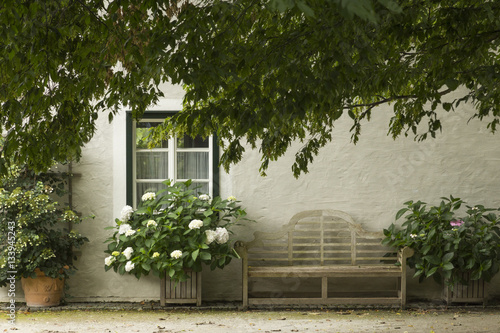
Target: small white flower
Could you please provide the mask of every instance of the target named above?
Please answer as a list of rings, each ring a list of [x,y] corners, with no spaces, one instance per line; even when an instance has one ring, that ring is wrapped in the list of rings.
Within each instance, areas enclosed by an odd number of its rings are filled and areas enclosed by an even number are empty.
[[[125,270],[126,272],[130,272],[133,268],[134,270],[135,264],[130,261],[128,261],[125,266]]]
[[[230,196],[226,199],[230,202],[234,202],[237,201],[236,197],[232,196]]]
[[[418,235],[414,234],[410,234],[410,237],[414,239],[414,238],[418,237]]]
[[[128,231],[132,229],[130,225],[126,223],[122,223],[119,228],[118,234],[119,232],[120,236],[121,234],[125,234]]]
[[[144,194],[143,195],[141,199],[142,201],[155,200],[156,196],[156,194],[152,192],[148,192]]]
[[[105,265],[107,266],[111,266],[116,260],[117,259],[113,256],[109,256],[105,258]]]
[[[203,225],[203,221],[196,219],[195,219],[191,221],[188,226],[190,230],[196,229],[200,229]]]
[[[222,244],[226,243],[229,239],[229,235],[228,231],[224,228],[219,227],[215,229],[216,237],[216,241],[218,244]]]
[[[122,253],[124,254],[127,260],[129,260],[130,259],[133,252],[134,252],[132,247],[127,247]]]
[[[217,236],[216,232],[213,230],[206,230],[205,233],[207,239],[206,242],[207,245],[211,244],[215,240]]]
[[[182,255],[182,251],[178,250],[174,250],[170,255],[171,257],[175,259],[179,259]]]
[[[148,220],[147,223],[147,227],[156,227],[157,225],[156,221],[152,220]]]
[[[210,196],[206,194],[203,194],[199,196],[199,199],[203,201],[208,201],[210,200]]]
[[[131,236],[136,233],[136,231],[131,229],[132,230],[128,230],[125,232],[125,236],[129,237],[130,236]]]
[[[152,256],[152,258],[156,258],[159,257],[160,254],[158,252],[154,252]]]
[[[133,213],[133,208],[130,206],[126,205],[121,211],[121,219],[123,222],[127,222],[129,220]]]

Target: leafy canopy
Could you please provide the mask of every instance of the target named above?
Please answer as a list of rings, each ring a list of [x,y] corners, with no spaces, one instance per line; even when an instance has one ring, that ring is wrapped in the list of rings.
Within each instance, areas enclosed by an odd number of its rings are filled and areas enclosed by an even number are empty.
[[[186,91],[184,109],[159,128],[153,139],[176,132],[205,136],[215,132],[224,151],[221,162],[226,168],[241,160],[246,141],[262,155],[261,172],[287,151],[294,140],[301,140],[304,144],[297,152],[292,169],[295,176],[307,171],[308,165],[323,146],[332,140],[331,131],[336,121],[346,112],[352,119],[352,141],[358,140],[363,122],[367,121],[376,106],[391,103],[394,111],[387,132],[394,137],[411,134],[420,140],[436,134],[442,127],[437,113],[454,110],[467,101],[475,106],[477,119],[488,117],[487,126],[494,132],[499,121],[500,90],[499,86],[500,1],[458,0],[376,0],[252,0],[184,2],[153,0],[44,0],[20,1],[6,0],[0,7],[0,127],[8,137],[2,152],[39,170],[45,169],[51,160],[79,159],[82,147],[93,136],[98,112],[107,111],[110,119],[122,108],[130,108],[137,119],[153,103],[163,96],[159,85],[166,82],[185,85]],[[447,101],[442,97],[455,91],[456,100]]]

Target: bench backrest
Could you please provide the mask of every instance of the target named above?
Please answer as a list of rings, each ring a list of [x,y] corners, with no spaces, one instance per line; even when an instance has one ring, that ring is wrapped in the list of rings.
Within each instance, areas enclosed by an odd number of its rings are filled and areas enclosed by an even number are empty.
[[[384,237],[382,232],[367,232],[359,225],[345,212],[330,210],[312,210],[302,212],[293,216],[288,225],[284,226],[281,232],[272,233],[255,232],[253,241],[246,244],[248,264],[252,266],[280,266],[303,265],[381,265],[394,264],[397,259],[395,250],[382,245],[380,240]]]

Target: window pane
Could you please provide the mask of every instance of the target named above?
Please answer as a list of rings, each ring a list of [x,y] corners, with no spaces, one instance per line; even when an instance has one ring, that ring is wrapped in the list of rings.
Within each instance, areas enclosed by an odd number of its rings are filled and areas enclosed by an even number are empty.
[[[146,149],[148,148],[147,143],[147,137],[149,134],[150,129],[155,127],[157,126],[162,122],[138,122],[136,125],[136,147],[139,149]],[[154,147],[155,148],[168,148],[168,141],[169,140],[165,139],[160,144]]]
[[[144,151],[146,152],[136,152],[136,179],[168,179],[168,152]]]
[[[209,194],[209,185],[208,183],[194,182],[193,182],[190,187],[192,189],[194,189],[195,194],[198,195],[205,194]]]
[[[182,148],[207,148],[209,147],[209,143],[208,138],[204,139],[202,137],[198,136],[194,139],[187,135],[183,135],[185,136],[177,139],[177,147]]]
[[[178,152],[177,155],[177,179],[209,179],[209,152]]]

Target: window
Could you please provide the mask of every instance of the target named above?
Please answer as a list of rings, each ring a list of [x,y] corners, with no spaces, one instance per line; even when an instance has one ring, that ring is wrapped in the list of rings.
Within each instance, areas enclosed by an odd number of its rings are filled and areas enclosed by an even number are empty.
[[[127,113],[127,204],[136,207],[145,192],[156,192],[165,186],[161,183],[168,178],[175,182],[180,181],[193,180],[192,188],[197,187],[197,192],[212,195],[218,195],[218,150],[213,137],[204,139],[200,137],[192,138],[188,136],[166,139],[157,146],[151,149],[147,147],[146,139],[150,130],[162,123],[165,118],[173,113],[164,112],[147,112],[140,121],[133,121],[131,115]]]

